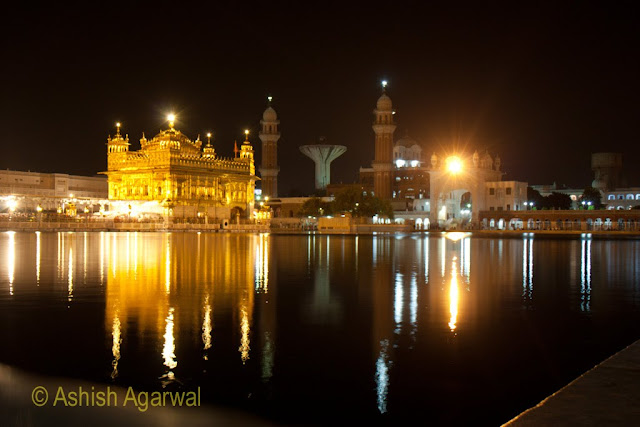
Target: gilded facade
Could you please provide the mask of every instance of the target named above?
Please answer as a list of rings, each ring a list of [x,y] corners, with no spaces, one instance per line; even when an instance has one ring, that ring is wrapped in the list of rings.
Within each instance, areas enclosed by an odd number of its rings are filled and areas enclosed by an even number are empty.
[[[102,172],[108,176],[109,199],[113,201],[131,201],[141,203],[151,212],[155,204],[158,212],[185,218],[199,217],[224,219],[249,218],[253,212],[255,183],[258,179],[255,174],[254,151],[247,137],[233,158],[222,158],[217,155],[209,137],[204,147],[199,137],[194,141],[175,128],[171,117],[169,127],[151,139],[141,138],[139,150],[131,151],[129,137],[121,135],[119,125],[115,137],[108,137],[108,171]]]

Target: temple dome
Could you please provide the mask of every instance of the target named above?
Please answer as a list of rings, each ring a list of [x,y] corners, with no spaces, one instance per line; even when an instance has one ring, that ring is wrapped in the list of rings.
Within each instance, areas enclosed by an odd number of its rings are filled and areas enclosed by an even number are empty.
[[[263,121],[268,122],[276,121],[277,119],[277,114],[275,110],[270,106],[264,111],[263,116]]]
[[[392,111],[392,102],[389,96],[386,95],[386,93],[383,93],[377,101],[377,107],[376,107],[378,111]]]
[[[407,148],[413,147],[415,145],[419,145],[417,141],[407,135],[403,136],[403,137],[396,141],[395,145],[398,146],[403,146]]]

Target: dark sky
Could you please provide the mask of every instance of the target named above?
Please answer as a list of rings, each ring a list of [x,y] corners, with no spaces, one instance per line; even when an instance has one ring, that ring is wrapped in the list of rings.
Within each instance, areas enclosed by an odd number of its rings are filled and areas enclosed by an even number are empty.
[[[369,166],[373,157],[372,111],[380,93],[379,80],[387,78],[398,124],[397,138],[407,130],[423,144],[427,154],[454,146],[485,149],[500,154],[507,177],[538,184],[555,182],[582,187],[591,182],[590,152],[622,151],[628,185],[640,185],[640,169],[634,166],[639,156],[640,32],[631,2],[535,2],[530,6],[484,2],[472,7],[425,2],[276,2],[208,2],[206,8],[161,1],[150,3],[51,2],[49,6],[26,5],[4,10],[1,27],[2,76],[0,168],[73,173],[91,175],[106,169],[106,138],[119,120],[138,148],[142,131],[150,138],[167,125],[164,118],[171,109],[180,116],[176,126],[193,139],[199,133],[214,132],[216,150],[231,157],[234,139],[242,139],[242,129],[249,127],[260,163],[259,121],[270,93],[281,122],[282,137],[279,144],[280,193],[313,189],[313,164],[297,148],[325,136],[328,143],[347,145],[349,151],[333,163],[332,182],[356,181],[359,166]]]

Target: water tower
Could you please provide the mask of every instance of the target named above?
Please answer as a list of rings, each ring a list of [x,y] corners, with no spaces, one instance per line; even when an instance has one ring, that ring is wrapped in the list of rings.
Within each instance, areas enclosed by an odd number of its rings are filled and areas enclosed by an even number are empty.
[[[611,190],[620,186],[621,173],[622,167],[622,153],[592,153],[591,160],[592,169],[595,175],[595,178],[592,184],[593,187],[602,191],[605,190]]]
[[[313,160],[315,164],[315,188],[318,190],[324,190],[330,182],[330,163],[344,153],[348,149],[344,146],[340,145],[332,145],[324,144],[324,138],[320,138],[320,144],[310,145],[306,145],[299,147],[301,152]]]

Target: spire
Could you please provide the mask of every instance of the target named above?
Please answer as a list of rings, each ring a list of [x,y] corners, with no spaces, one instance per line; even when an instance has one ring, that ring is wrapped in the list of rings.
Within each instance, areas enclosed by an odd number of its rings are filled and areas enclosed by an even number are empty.
[[[207,133],[207,145],[205,146],[210,147],[211,145],[211,138],[212,134],[210,133],[211,132]]]
[[[385,93],[386,93],[386,88],[388,84],[387,80],[382,80],[381,84],[382,86],[382,92]]]
[[[116,124],[116,137],[120,137],[121,136],[120,134],[120,130],[121,124],[122,123],[118,122]]]
[[[245,139],[244,144],[250,144],[249,139],[249,130],[247,129],[244,131],[245,135]]]
[[[267,98],[268,102],[268,106],[270,107],[272,102],[273,97],[272,96],[268,96]]]
[[[234,141],[234,158],[237,158],[238,156],[238,154],[240,150],[239,150],[237,145],[237,141]]]

